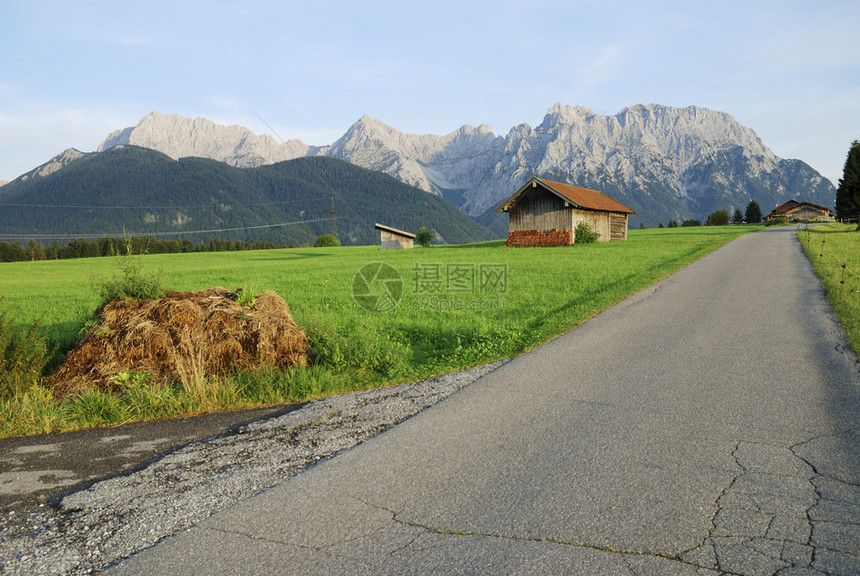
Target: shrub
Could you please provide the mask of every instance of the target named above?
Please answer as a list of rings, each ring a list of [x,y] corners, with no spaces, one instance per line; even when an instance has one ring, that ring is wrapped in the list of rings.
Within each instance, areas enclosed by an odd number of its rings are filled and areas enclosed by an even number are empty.
[[[166,291],[159,276],[144,272],[142,262],[130,257],[122,257],[118,265],[120,270],[120,278],[104,280],[100,285],[96,285],[96,290],[101,298],[103,304],[119,299],[151,300],[163,297]]]
[[[697,219],[685,219],[682,224],[682,227],[694,227],[701,226],[701,222]]]
[[[670,228],[676,228],[678,227],[678,223],[677,220],[670,220],[667,227]]]
[[[416,234],[415,242],[420,246],[425,247],[430,244],[434,237],[436,233],[432,230],[428,230],[424,227],[421,227]]]
[[[341,245],[341,244],[334,235],[330,234],[324,234],[319,236],[312,247],[337,247]]]
[[[721,209],[715,211],[708,215],[706,222],[708,226],[720,226],[729,224],[729,218],[727,210]]]
[[[775,226],[781,226],[788,224],[787,218],[780,216],[778,216],[767,221],[765,225],[766,227]]]
[[[587,222],[581,221],[577,226],[575,232],[575,244],[586,244],[596,242],[600,234],[593,231]]]

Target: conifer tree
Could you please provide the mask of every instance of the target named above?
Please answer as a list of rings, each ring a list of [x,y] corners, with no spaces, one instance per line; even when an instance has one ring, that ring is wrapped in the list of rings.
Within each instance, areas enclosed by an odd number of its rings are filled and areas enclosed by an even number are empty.
[[[745,221],[752,224],[755,223],[760,223],[762,219],[762,214],[761,209],[759,205],[755,200],[751,200],[746,209],[745,216]]]
[[[858,229],[860,229],[860,140],[855,140],[850,149],[845,164],[842,177],[839,182],[836,195],[836,212],[838,218],[849,219],[858,219]]]

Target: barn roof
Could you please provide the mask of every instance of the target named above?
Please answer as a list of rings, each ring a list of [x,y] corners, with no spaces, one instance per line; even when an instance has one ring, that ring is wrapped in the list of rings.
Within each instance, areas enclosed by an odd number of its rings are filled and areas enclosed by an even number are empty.
[[[790,200],[781,205],[776,207],[772,212],[773,213],[780,212],[784,212],[800,204],[797,200],[791,199]]]
[[[799,201],[792,199],[775,208],[771,213],[771,215],[783,212],[787,212],[795,208],[799,208],[803,206],[807,206],[828,214],[832,212],[829,208],[805,201]]]
[[[411,239],[415,239],[417,235],[404,231],[391,227],[376,223],[375,226],[376,229],[389,232],[403,237]]]
[[[606,195],[597,191],[539,178],[533,177],[502,204],[495,212],[502,212],[507,211],[520,195],[531,187],[541,186],[577,208],[600,211],[630,214],[635,214],[635,211]]]

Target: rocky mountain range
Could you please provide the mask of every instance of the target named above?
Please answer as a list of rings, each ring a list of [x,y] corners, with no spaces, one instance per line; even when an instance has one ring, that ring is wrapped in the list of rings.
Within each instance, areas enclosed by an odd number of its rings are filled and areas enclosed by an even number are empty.
[[[253,167],[306,156],[330,156],[392,176],[452,202],[469,215],[491,225],[493,209],[533,174],[600,190],[638,211],[631,224],[642,222],[651,227],[671,219],[703,218],[714,209],[741,210],[754,198],[765,212],[792,197],[831,207],[836,193],[832,183],[801,161],[778,158],[750,128],[745,127],[728,114],[694,106],[679,108],[656,105],[629,106],[614,116],[599,115],[586,108],[554,104],[547,112],[541,124],[534,128],[525,123],[515,127],[505,137],[495,135],[489,126],[465,126],[444,136],[405,134],[369,116],[363,116],[340,138],[328,146],[309,146],[295,139],[280,144],[270,135],[257,135],[241,126],[222,126],[203,118],[192,119],[153,112],[142,118],[138,125],[111,133],[99,148],[100,152],[122,143],[155,149],[174,158],[197,156],[218,160],[238,167]]]

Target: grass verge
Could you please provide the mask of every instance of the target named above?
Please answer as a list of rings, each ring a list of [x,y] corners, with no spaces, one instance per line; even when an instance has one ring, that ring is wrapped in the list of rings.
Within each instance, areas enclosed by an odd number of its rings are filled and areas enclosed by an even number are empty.
[[[835,314],[846,332],[849,344],[856,354],[860,357],[860,233],[855,225],[833,223],[801,229],[797,234],[806,255],[823,285],[829,302]]]
[[[288,302],[298,325],[306,331],[316,359],[313,367],[253,374],[237,373],[223,380],[195,373],[192,386],[154,386],[145,375],[128,373],[116,376],[122,394],[89,393],[59,400],[38,379],[0,399],[0,436],[30,434],[271,404],[304,401],[318,397],[428,377],[514,356],[548,341],[616,303],[759,226],[730,226],[630,231],[628,241],[549,248],[504,248],[501,242],[382,251],[377,247],[347,247],[237,252],[153,255],[139,258],[171,290],[192,291],[222,286],[232,289],[248,285],[274,290]],[[125,257],[3,264],[0,287],[7,308],[15,311],[14,321],[6,323],[10,337],[28,330],[47,348],[60,351],[46,363],[56,367],[100,301],[100,294],[91,287],[100,280],[127,272]],[[358,273],[368,264],[376,271],[382,262],[394,271],[389,282],[370,282]],[[364,280],[365,298],[354,297]],[[368,311],[367,301],[378,303],[377,312]],[[42,318],[36,335],[32,327]]]

